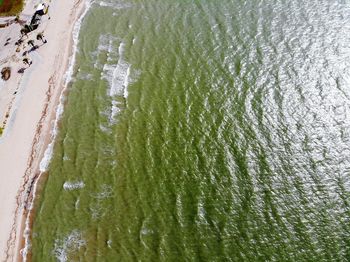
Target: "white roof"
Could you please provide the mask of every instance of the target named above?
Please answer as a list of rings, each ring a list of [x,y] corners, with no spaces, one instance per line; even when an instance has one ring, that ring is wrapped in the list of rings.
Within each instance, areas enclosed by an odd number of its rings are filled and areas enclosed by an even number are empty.
[[[36,10],[37,11],[43,10],[45,7],[45,5],[43,4],[39,4]]]

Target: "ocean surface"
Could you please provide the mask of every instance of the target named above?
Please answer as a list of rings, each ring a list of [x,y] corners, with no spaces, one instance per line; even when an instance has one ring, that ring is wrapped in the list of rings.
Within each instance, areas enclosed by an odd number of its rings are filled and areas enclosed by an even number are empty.
[[[32,235],[32,261],[335,261],[350,261],[350,2],[345,0],[311,1],[241,0],[95,0],[82,22],[74,70],[67,94],[51,161],[37,198]]]

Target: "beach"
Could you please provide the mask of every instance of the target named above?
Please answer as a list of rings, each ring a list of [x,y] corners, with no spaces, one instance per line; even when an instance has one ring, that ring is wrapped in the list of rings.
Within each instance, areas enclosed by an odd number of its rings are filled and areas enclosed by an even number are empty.
[[[26,66],[22,63],[21,53],[29,48],[17,52],[15,43],[20,37],[20,25],[14,24],[0,30],[0,44],[8,43],[2,50],[0,56],[1,68],[8,65],[12,70],[9,81],[0,80],[0,114],[3,131],[0,140],[0,200],[0,261],[21,261],[20,251],[23,243],[23,233],[25,218],[30,206],[36,180],[40,174],[39,165],[44,155],[46,149],[52,138],[52,130],[60,97],[65,87],[66,73],[72,54],[73,39],[72,34],[75,23],[84,10],[84,0],[60,0],[46,1],[28,0],[19,19],[28,21],[41,1],[49,5],[48,13],[42,17],[41,24],[37,30],[29,33],[25,40],[33,38],[37,47],[27,55],[33,64]],[[38,32],[43,32],[47,43],[41,42],[34,39]],[[24,73],[18,73],[22,69]]]

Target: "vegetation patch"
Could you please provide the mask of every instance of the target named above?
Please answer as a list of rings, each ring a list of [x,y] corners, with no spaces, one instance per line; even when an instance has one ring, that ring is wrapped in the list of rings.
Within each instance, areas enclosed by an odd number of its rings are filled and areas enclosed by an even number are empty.
[[[24,2],[23,0],[0,0],[0,16],[10,16],[19,14],[22,11]]]
[[[4,128],[2,127],[0,127],[0,136],[3,134]]]

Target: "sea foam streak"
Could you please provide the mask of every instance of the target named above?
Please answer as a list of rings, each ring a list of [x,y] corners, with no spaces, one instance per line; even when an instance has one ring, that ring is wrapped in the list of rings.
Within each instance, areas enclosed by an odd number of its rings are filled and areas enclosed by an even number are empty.
[[[130,65],[126,62],[125,61],[123,57],[124,56],[125,44],[121,42],[118,49],[118,61],[116,65],[113,65],[105,64],[103,70],[104,71],[103,78],[107,80],[109,84],[109,96],[113,97],[117,95],[121,96],[125,94],[126,93],[127,94],[128,93],[124,90],[127,89],[128,82],[128,78],[130,74]]]
[[[106,1],[103,1],[99,2],[99,4],[101,7],[106,7],[114,9],[123,9],[132,7],[132,5],[128,3],[116,3],[113,1],[110,2]]]
[[[120,111],[119,106],[119,102],[115,98],[115,96],[122,96],[127,99],[128,92],[127,89],[129,84],[130,70],[131,65],[124,60],[124,56],[125,44],[124,42],[120,42],[118,49],[118,60],[116,64],[104,64],[103,69],[102,79],[108,80],[109,88],[108,95],[112,98],[111,113],[110,118],[110,122],[113,123],[115,117]],[[113,60],[112,54],[113,56],[112,46],[113,48],[113,40],[109,41],[108,56],[108,62]]]
[[[133,69],[130,63],[127,62],[125,57],[126,41],[110,34],[100,35],[97,50],[91,53],[91,58],[96,61],[94,67],[98,69],[102,68],[101,79],[106,80],[108,84],[107,94],[111,97],[111,106],[108,113],[109,117],[109,123],[114,124],[115,122],[115,117],[120,111],[124,103],[121,98],[127,99],[129,93],[128,90],[129,84],[133,82],[139,75],[138,70]],[[107,60],[103,62],[98,59],[105,55],[107,56]],[[135,44],[135,38],[132,39],[131,45]],[[104,63],[102,67],[101,63]]]

